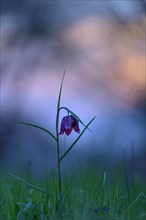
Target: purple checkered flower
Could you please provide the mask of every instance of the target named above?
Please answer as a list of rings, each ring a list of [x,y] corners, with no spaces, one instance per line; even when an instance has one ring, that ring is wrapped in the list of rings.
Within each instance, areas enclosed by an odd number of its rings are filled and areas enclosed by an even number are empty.
[[[78,120],[71,115],[70,115],[63,117],[61,124],[59,136],[61,134],[67,133],[66,134],[68,137],[71,133],[73,129],[78,133],[80,133],[79,124]]]

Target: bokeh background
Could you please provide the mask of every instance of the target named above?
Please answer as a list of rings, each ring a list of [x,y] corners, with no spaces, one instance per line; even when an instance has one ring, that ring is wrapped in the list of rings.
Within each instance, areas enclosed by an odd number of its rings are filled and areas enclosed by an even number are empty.
[[[56,169],[56,147],[54,141],[40,130],[15,123],[15,121],[24,121],[40,125],[47,128],[55,134],[55,120],[58,94],[62,76],[65,68],[66,74],[63,88],[61,104],[71,109],[86,123],[96,114],[96,118],[90,127],[93,132],[87,131],[63,162],[64,170],[70,171],[82,164],[83,169],[90,166],[95,169],[100,165],[106,167],[118,166],[123,160],[125,151],[127,163],[133,160],[135,168],[138,174],[144,176],[145,172],[146,146],[146,118],[145,114],[146,106],[145,55],[146,5],[145,1],[118,0],[100,1],[11,1],[1,0],[1,38],[0,42],[1,54],[1,166],[12,172],[30,169],[32,174],[41,176],[46,172]],[[62,145],[62,153],[78,135],[73,131],[69,137],[64,136],[60,137]],[[62,110],[61,117],[67,114]],[[80,124],[80,129],[84,128]]]

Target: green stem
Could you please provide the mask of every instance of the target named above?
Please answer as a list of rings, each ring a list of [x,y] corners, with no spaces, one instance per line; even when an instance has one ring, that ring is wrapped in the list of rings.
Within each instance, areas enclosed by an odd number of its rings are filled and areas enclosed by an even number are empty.
[[[58,171],[58,183],[59,197],[59,206],[60,216],[60,220],[62,220],[62,191],[61,176],[61,172],[60,159],[59,161],[60,156],[60,152],[59,139],[57,135],[57,157]]]
[[[58,174],[58,185],[59,201],[59,208],[60,216],[60,220],[62,220],[62,189],[61,174],[60,158],[60,149],[59,136],[58,132],[59,122],[59,114],[61,94],[62,90],[63,82],[65,75],[65,69],[64,72],[62,79],[59,93],[58,100],[57,108],[56,121],[56,134],[57,150],[57,158]]]
[[[59,118],[59,110],[57,110],[57,113],[56,120],[57,118],[56,123],[57,121],[56,126],[56,134],[57,150],[57,158],[58,174],[58,185],[59,201],[59,206],[60,220],[62,220],[62,191],[61,176],[61,172],[60,159],[59,161],[60,155],[60,145],[58,132]]]

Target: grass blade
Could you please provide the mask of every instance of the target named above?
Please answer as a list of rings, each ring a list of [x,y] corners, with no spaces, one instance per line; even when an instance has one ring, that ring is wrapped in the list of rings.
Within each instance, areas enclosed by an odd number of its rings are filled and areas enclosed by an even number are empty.
[[[59,94],[58,98],[57,109],[56,122],[56,134],[58,137],[58,132],[59,118],[59,114],[60,104],[62,89],[63,83],[65,75],[65,69],[64,72],[61,83]]]
[[[32,124],[25,122],[17,121],[16,123],[22,124],[30,126],[37,128],[46,132],[56,141],[57,141],[56,137],[48,130],[44,128],[37,125]]]
[[[48,191],[43,190],[40,188],[34,185],[29,183],[14,175],[10,173],[7,173],[8,175],[12,177],[25,184],[25,185],[38,191],[46,194],[49,196],[51,195],[47,192]],[[51,196],[53,196],[52,194]]]
[[[144,196],[144,193],[142,191],[130,205],[128,208],[131,208],[136,202],[140,197]]]
[[[128,179],[127,165],[126,162],[126,154],[124,149],[124,172],[126,185],[128,197],[128,201],[130,205],[131,201],[131,197],[129,184]]]
[[[95,118],[96,116],[86,125],[86,126],[78,137],[73,143],[66,151],[61,157],[59,160],[61,161],[70,151],[77,142],[81,137],[88,127],[92,122]]]

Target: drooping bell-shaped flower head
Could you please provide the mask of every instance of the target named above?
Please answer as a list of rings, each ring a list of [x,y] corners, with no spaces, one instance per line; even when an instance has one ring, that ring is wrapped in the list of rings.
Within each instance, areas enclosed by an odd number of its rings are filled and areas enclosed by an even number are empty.
[[[62,134],[66,133],[67,136],[71,134],[69,133],[71,133],[73,129],[78,133],[80,133],[79,124],[78,120],[71,115],[69,115],[64,117],[63,118],[61,124],[60,131],[59,135]]]

